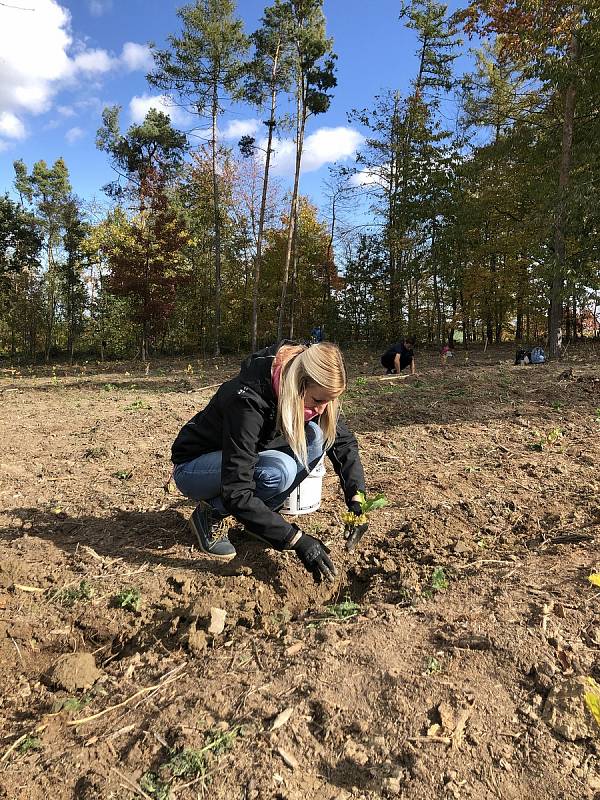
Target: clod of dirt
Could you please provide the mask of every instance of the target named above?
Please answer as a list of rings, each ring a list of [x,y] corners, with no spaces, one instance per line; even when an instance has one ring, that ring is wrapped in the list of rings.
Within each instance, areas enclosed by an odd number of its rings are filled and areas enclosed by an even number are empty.
[[[73,653],[62,656],[50,671],[49,678],[52,685],[63,688],[69,692],[88,689],[97,681],[101,673],[96,667],[94,656],[89,653]]]
[[[585,700],[585,694],[590,691],[590,687],[585,677],[577,676],[568,679],[550,691],[543,710],[543,719],[554,731],[569,741],[595,737],[598,732],[598,726],[587,706]]]
[[[190,626],[188,637],[188,645],[191,653],[196,656],[202,655],[207,646],[208,640],[206,632],[202,630],[197,630],[195,623]]]

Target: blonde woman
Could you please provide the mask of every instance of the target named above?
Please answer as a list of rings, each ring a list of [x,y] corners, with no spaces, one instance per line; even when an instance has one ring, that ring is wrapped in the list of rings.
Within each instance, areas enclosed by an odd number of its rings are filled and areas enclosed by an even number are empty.
[[[316,580],[333,580],[336,570],[321,540],[304,533],[277,513],[290,493],[316,465],[326,451],[340,480],[347,506],[352,510],[359,510],[357,492],[364,492],[364,474],[355,437],[339,417],[339,398],[346,388],[346,372],[341,352],[332,343],[318,343],[307,347],[285,341],[254,354],[242,363],[240,374],[222,385],[206,407],[195,415],[181,430],[172,447],[173,477],[178,489],[185,495],[199,502],[190,519],[190,526],[202,550],[216,558],[230,561],[237,553],[224,532],[223,518],[231,514],[244,526],[247,532],[278,551],[293,549]]]

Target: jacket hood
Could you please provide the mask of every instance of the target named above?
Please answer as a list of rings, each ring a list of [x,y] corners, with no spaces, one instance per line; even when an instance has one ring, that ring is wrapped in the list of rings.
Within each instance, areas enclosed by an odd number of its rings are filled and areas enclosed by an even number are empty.
[[[276,400],[272,385],[272,379],[271,370],[274,356],[282,345],[297,345],[295,341],[285,339],[251,355],[242,362],[240,371],[239,380],[249,386],[262,389],[263,397],[265,389],[270,391]]]

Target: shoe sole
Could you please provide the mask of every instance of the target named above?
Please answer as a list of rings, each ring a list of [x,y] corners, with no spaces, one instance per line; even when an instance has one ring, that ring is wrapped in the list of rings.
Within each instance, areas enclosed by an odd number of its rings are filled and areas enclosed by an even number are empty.
[[[230,561],[235,558],[237,554],[235,551],[231,554],[227,555],[222,555],[216,554],[204,548],[201,538],[191,518],[188,523],[191,530],[194,534],[201,552],[213,558],[214,559],[226,562]]]

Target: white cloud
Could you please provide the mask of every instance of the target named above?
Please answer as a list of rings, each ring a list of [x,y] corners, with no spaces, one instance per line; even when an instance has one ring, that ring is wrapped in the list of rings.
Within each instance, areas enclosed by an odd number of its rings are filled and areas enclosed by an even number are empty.
[[[1,10],[0,33],[0,114],[12,114],[24,130],[22,114],[40,114],[50,110],[55,95],[63,87],[76,85],[77,80],[88,81],[92,77],[100,77],[124,67],[129,70],[148,69],[149,49],[144,45],[126,42],[119,57],[103,49],[89,49],[74,41],[71,28],[71,13],[59,0],[28,0],[23,5],[33,11],[25,11],[5,5]],[[110,2],[97,0],[87,5],[96,12],[109,10]],[[13,130],[19,126],[11,117]],[[61,110],[63,116],[69,115]]]
[[[88,7],[89,11],[92,16],[99,17],[110,11],[112,8],[112,0],[88,0]]]
[[[301,167],[303,172],[317,171],[325,164],[348,160],[353,157],[357,150],[364,141],[364,137],[357,131],[348,127],[341,126],[334,128],[321,128],[305,138]],[[275,141],[274,148],[273,169],[276,174],[288,174],[293,171],[295,159],[295,143],[289,139]],[[261,145],[266,148],[266,139]]]
[[[252,136],[260,129],[260,122],[255,119],[249,119],[247,120],[231,120],[227,125],[222,134],[223,138],[227,140],[237,140],[244,136]]]
[[[26,133],[25,127],[19,118],[11,112],[6,111],[0,113],[0,134],[8,138],[17,139],[21,139],[25,137]]]
[[[0,152],[3,152],[7,150],[11,147],[11,143],[5,142],[7,141],[0,140]]]
[[[54,0],[28,0],[27,6],[35,9],[33,13],[7,8],[2,9],[2,24],[0,30],[0,111],[9,110],[15,111],[24,110],[34,113],[40,113],[48,109],[56,82],[68,77],[73,69],[67,51],[72,43],[69,12]]]
[[[82,72],[89,75],[106,73],[115,68],[118,64],[118,59],[111,56],[106,50],[100,49],[95,49],[82,52],[76,56],[73,62],[73,67],[75,72]]]
[[[386,183],[384,175],[379,171],[366,167],[350,177],[349,184],[354,187],[365,186],[379,186],[385,189]]]
[[[71,106],[61,105],[56,109],[59,114],[64,117],[68,118],[76,115],[75,110]]]
[[[165,95],[149,95],[145,94],[141,96],[134,96],[130,101],[129,106],[129,110],[132,121],[138,124],[142,122],[151,108],[155,109],[162,112],[170,117],[172,124],[176,125],[179,124],[184,125],[189,123],[190,119],[190,115],[182,109],[177,106],[173,105],[172,101]]]
[[[137,70],[148,71],[154,67],[154,60],[151,49],[146,45],[142,45],[132,42],[127,42],[123,45],[121,57],[121,62],[126,66],[128,70],[133,71]]]
[[[73,144],[80,139],[85,135],[85,131],[79,127],[71,127],[65,134],[65,138],[69,144]]]

